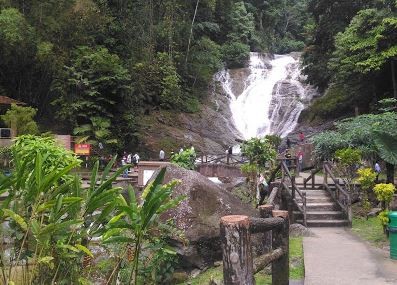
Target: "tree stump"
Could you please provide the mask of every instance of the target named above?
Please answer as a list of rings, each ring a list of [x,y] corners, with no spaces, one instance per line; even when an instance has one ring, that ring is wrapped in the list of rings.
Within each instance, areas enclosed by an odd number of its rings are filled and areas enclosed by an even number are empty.
[[[249,216],[234,215],[232,216],[221,217],[220,230],[223,254],[223,267],[224,285],[254,285],[255,281],[253,271],[253,261],[251,247],[250,224]]]

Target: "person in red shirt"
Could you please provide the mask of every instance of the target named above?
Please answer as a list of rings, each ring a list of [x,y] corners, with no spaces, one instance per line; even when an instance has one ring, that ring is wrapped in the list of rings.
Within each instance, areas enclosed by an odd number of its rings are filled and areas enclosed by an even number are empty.
[[[299,140],[302,144],[304,141],[305,137],[302,131],[299,133]]]

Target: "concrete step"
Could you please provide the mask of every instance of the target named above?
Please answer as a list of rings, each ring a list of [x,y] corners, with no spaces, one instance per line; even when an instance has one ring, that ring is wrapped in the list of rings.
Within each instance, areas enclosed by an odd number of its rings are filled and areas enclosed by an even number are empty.
[[[348,226],[348,220],[307,220],[307,226],[310,227],[344,227]],[[301,220],[297,220],[297,222],[302,224],[304,222]]]
[[[304,190],[301,192],[306,192],[306,196],[308,197],[309,196],[328,196],[330,195],[329,192],[328,192],[324,190]]]
[[[329,196],[323,196],[320,195],[316,196],[307,196],[306,199],[307,203],[318,203],[329,202],[333,202],[333,199]],[[299,195],[296,199],[298,203],[303,201]]]
[[[336,204],[332,202],[323,202],[321,203],[308,203],[306,204],[307,210],[308,212],[317,211],[331,211],[340,210],[339,206]]]
[[[345,219],[344,213],[341,211],[309,211],[305,214],[307,215],[307,220],[341,220]],[[302,213],[298,211],[294,211],[294,216],[295,214],[297,219],[302,219]]]

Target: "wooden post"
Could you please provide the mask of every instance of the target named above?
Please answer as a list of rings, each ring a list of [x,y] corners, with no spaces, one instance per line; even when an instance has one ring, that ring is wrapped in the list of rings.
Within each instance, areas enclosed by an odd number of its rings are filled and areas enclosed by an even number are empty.
[[[303,206],[303,222],[305,227],[307,227],[307,200],[306,193],[304,190],[302,194]]]
[[[311,171],[312,177],[312,189],[315,189],[315,171],[313,170]]]
[[[272,232],[272,240],[273,250],[274,250],[280,247],[283,249],[283,255],[272,263],[272,285],[289,285],[289,227],[288,212],[284,211],[273,211],[273,216],[278,216],[284,218],[285,221],[283,227],[279,228],[275,228]]]
[[[296,183],[295,176],[293,176],[291,177],[291,181],[292,187],[291,187],[292,189],[292,199],[295,199],[295,195]]]
[[[253,271],[253,261],[251,249],[250,222],[249,217],[238,215],[232,216],[225,216],[221,218],[220,231],[223,254],[223,267],[224,285],[254,285],[255,281]]]
[[[326,188],[325,186],[327,185],[328,187],[328,173],[326,167],[326,162],[324,162],[323,167],[323,178],[324,182],[323,180],[324,187],[322,188]]]
[[[263,245],[264,251],[265,253],[269,253],[271,251],[272,247],[272,232],[270,231],[268,231],[263,234]],[[260,217],[263,218],[268,218],[272,217],[272,211],[274,208],[274,206],[272,205],[267,204],[265,205],[259,206]]]

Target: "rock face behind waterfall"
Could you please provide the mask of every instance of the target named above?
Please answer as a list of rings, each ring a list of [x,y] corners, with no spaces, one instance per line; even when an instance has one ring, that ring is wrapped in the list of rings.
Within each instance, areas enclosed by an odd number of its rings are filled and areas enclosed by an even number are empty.
[[[212,264],[214,261],[222,259],[222,255],[219,236],[219,225],[221,216],[239,214],[251,216],[257,216],[257,211],[250,206],[243,203],[224,188],[214,183],[197,172],[184,169],[174,165],[169,165],[167,169],[164,182],[168,182],[174,179],[179,179],[183,182],[177,186],[174,191],[174,195],[184,195],[187,197],[177,208],[170,211],[162,218],[167,219],[172,218],[175,222],[177,227],[183,231],[186,238],[189,242],[186,246],[178,242],[174,243],[182,259],[180,263],[185,269],[190,269],[197,268],[202,269]]]

